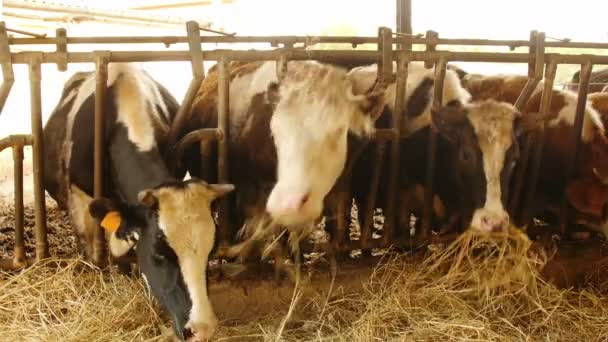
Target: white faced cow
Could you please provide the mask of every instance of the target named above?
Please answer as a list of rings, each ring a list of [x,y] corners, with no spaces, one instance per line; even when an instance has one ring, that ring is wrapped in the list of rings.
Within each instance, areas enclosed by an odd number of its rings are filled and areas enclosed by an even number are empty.
[[[168,149],[165,143],[170,124],[177,109],[177,103],[168,91],[142,70],[132,64],[108,64],[108,75],[105,119],[104,197],[110,198],[93,201],[93,170],[95,86],[95,74],[90,72],[76,74],[64,85],[63,95],[44,128],[45,150],[45,188],[61,207],[69,211],[74,230],[86,255],[91,258],[93,237],[100,224],[105,227],[111,253],[115,257],[121,257],[136,246],[140,269],[156,297],[171,314],[176,334],[180,337],[196,341],[210,337],[216,327],[216,320],[207,296],[206,273],[207,260],[215,238],[215,226],[212,220],[209,205],[212,200],[231,191],[232,185],[210,185],[198,180],[179,181],[183,175],[170,175],[162,154]]]

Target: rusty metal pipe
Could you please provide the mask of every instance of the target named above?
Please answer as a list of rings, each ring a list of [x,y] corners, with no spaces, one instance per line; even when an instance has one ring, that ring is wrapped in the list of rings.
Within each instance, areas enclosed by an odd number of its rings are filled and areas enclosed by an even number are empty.
[[[18,134],[14,135],[11,135],[4,138],[0,139],[0,152],[7,148],[15,146],[27,146],[33,144],[33,139],[32,135],[28,134]]]
[[[407,35],[404,40],[403,44],[398,42],[397,47],[399,49],[411,50],[412,46],[410,37],[408,36],[412,34],[412,21],[411,12],[412,14],[411,0],[396,0],[397,2],[396,31]]]
[[[530,136],[530,143],[533,149],[532,154],[528,191],[525,195],[523,206],[522,221],[524,225],[527,225],[533,217],[533,202],[535,197],[544,143],[545,122],[542,122],[536,132]],[[557,63],[551,61],[546,67],[544,88],[541,99],[540,111],[545,117],[550,110],[553,88],[557,67]]]
[[[104,140],[105,130],[105,112],[107,80],[108,68],[107,61],[109,53],[99,53],[96,59],[96,69],[95,78],[96,82],[95,95],[94,134],[94,197],[99,198],[103,197],[104,158],[105,156]],[[106,260],[105,235],[102,227],[98,227],[95,231],[93,246],[93,261],[97,266],[101,267],[105,266]]]
[[[24,237],[24,212],[23,189],[23,162],[24,154],[22,145],[14,145],[12,149],[13,155],[14,177],[14,203],[15,207],[14,220],[14,228],[15,234],[13,264],[16,265],[24,265],[26,260]]]
[[[202,49],[200,43],[200,33],[198,23],[189,20],[186,24],[188,42],[189,44],[189,59],[191,63],[191,69],[193,74],[193,78],[190,83],[181,104],[170,128],[169,137],[169,146],[173,145],[177,139],[188,115],[191,111],[193,102],[205,77],[204,70]]]
[[[593,66],[590,62],[581,65],[580,78],[580,85],[578,91],[578,95],[575,120],[574,125],[574,135],[572,143],[575,147],[566,166],[566,178],[564,184],[567,184],[574,177],[575,169],[575,165],[577,165],[577,161],[581,144],[582,134],[582,130],[586,107],[589,83]],[[565,233],[567,222],[568,200],[567,195],[564,193],[561,204],[559,225],[561,236]]]
[[[223,138],[223,132],[216,128],[204,128],[189,133],[182,138],[176,145],[176,157],[178,161],[181,161],[185,149],[194,143],[198,142],[209,141],[216,139],[221,141]]]
[[[33,56],[29,62],[29,69],[31,104],[31,122],[33,141],[33,168],[34,190],[34,200],[36,243],[36,259],[39,260],[49,257],[49,253],[47,235],[45,195],[43,184],[44,175],[43,160],[44,150],[41,101],[41,69],[40,67],[42,58],[39,54]]]
[[[226,59],[221,59],[218,63],[218,128],[223,134],[223,138],[218,143],[218,183],[229,183],[229,151],[228,147],[229,141],[229,96],[230,78],[229,61]],[[220,239],[221,243],[230,243],[235,232],[232,231],[230,224],[229,201],[233,196],[228,196],[221,199],[219,204],[220,212]]]
[[[382,167],[384,160],[386,145],[386,140],[376,141],[375,156],[372,174],[369,186],[368,198],[364,212],[363,224],[361,226],[361,234],[360,238],[362,249],[367,250],[372,239],[372,228],[374,216],[374,212],[376,208],[376,201],[379,185]]]
[[[14,75],[13,68],[11,62],[11,56],[9,44],[9,40],[6,27],[4,22],[0,22],[0,63],[2,68],[3,82],[0,88],[0,114],[1,114],[7,99],[14,83]]]
[[[408,67],[409,61],[404,54],[398,61],[396,82],[394,111],[392,116],[393,128],[396,132],[395,137],[391,142],[390,157],[390,165],[387,196],[387,204],[383,234],[383,244],[387,247],[390,243],[394,236],[395,227],[399,222],[396,217],[396,208],[398,201],[397,195],[400,187],[400,164],[401,160],[400,155],[401,139],[400,141],[401,121],[405,114],[405,102],[407,87]],[[402,215],[409,215],[409,213],[399,213]]]
[[[431,222],[433,214],[432,210],[432,206],[434,191],[435,161],[436,157],[437,133],[435,129],[431,128],[429,131],[429,139],[426,180],[424,198],[424,202],[422,224],[421,232],[417,232],[417,234],[422,241],[426,240],[430,236],[431,230]],[[433,107],[438,108],[442,106],[443,102],[443,94],[444,82],[446,73],[447,61],[444,57],[437,62],[435,69],[435,76],[433,100]]]

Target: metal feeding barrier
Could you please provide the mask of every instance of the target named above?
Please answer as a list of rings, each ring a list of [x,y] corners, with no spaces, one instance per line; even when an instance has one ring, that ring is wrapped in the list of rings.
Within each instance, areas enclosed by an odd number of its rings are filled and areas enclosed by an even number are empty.
[[[378,37],[287,36],[201,36],[197,22],[186,23],[187,36],[105,37],[68,37],[65,30],[58,29],[55,37],[12,38],[8,36],[4,23],[0,23],[0,62],[3,72],[3,82],[0,88],[0,111],[4,105],[14,82],[13,64],[28,64],[30,78],[32,135],[11,136],[0,140],[0,151],[9,147],[13,148],[15,180],[15,236],[14,259],[0,260],[0,269],[17,269],[49,256],[48,248],[42,160],[44,148],[41,106],[40,69],[42,63],[57,64],[58,70],[66,71],[68,63],[94,63],[96,68],[95,110],[94,197],[102,196],[103,134],[103,121],[108,63],[124,62],[182,61],[191,63],[193,76],[170,131],[170,140],[179,155],[187,146],[196,143],[203,145],[213,140],[218,142],[218,182],[229,182],[228,143],[230,61],[278,61],[278,73],[284,72],[289,60],[313,60],[338,64],[361,65],[378,63],[378,79],[380,83],[396,82],[396,94],[406,94],[409,62],[423,61],[427,67],[435,69],[434,106],[440,106],[447,64],[453,62],[528,63],[528,80],[515,105],[522,109],[541,80],[545,79],[540,112],[545,113],[549,108],[556,69],[559,64],[579,64],[581,69],[575,125],[577,147],[568,166],[568,175],[572,174],[580,139],[589,78],[593,65],[608,65],[608,56],[545,53],[547,47],[570,48],[608,48],[608,43],[546,41],[543,33],[532,31],[529,40],[446,39],[431,30],[423,37],[412,35],[409,14],[399,18],[399,35],[384,27],[379,28]],[[349,151],[346,170],[340,179],[337,223],[330,228],[337,250],[370,249],[394,245],[411,248],[449,237],[434,237],[431,232],[433,181],[437,132],[431,129],[422,227],[413,239],[409,235],[409,227],[399,227],[396,219],[400,170],[400,140],[407,132],[401,132],[402,120],[406,120],[404,96],[395,97],[392,128],[377,130],[375,137],[377,143],[374,168],[369,185],[369,199],[363,224],[359,241],[348,239],[348,223],[344,218],[351,202],[348,180],[352,166],[360,151]],[[190,111],[195,97],[205,77],[202,61],[218,61],[218,127],[191,132],[178,142],[175,127],[180,127]],[[509,194],[509,209],[523,208],[522,216],[527,223],[531,220],[530,204],[534,200],[544,128],[542,127],[527,138],[513,192]],[[25,257],[23,218],[23,146],[33,145],[36,256],[33,260]],[[382,239],[374,239],[372,235],[372,219],[385,151],[388,147],[389,162],[387,203]],[[188,44],[188,50],[164,51],[108,51],[68,52],[67,46],[71,44],[150,44]],[[450,45],[527,47],[529,52],[462,52],[442,50],[438,47]],[[201,43],[265,43],[277,48],[270,50],[243,50],[221,49],[203,51]],[[220,243],[231,244],[235,233],[228,216],[228,199],[222,199],[219,207],[220,229]],[[297,43],[308,47],[320,43],[346,43],[355,47],[361,44],[376,44],[377,50],[340,50],[302,49]],[[94,243],[94,262],[100,265],[104,264],[106,250],[103,232],[100,227]],[[9,52],[12,45],[56,45],[55,52]],[[564,230],[566,222],[566,201],[564,197],[560,226]],[[425,51],[413,51],[412,46],[426,45]],[[530,191],[523,193],[523,182],[527,178]],[[173,160],[171,167],[178,167],[178,160]]]

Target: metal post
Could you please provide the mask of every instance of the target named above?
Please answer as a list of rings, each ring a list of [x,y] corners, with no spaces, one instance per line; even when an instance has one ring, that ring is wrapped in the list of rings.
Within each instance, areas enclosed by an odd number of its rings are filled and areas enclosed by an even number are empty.
[[[515,104],[515,106],[519,111],[523,111],[530,97],[540,81],[543,77],[544,69],[545,50],[544,46],[545,40],[545,35],[536,31],[532,31],[530,35],[530,59],[528,65],[528,79],[526,84]],[[531,149],[531,136],[526,136],[522,145],[523,147],[522,153],[516,170],[514,188],[512,192],[506,195],[508,199],[509,211],[514,217],[518,217],[518,213],[522,190],[526,177]],[[510,191],[510,186],[505,190]]]
[[[566,178],[564,184],[567,184],[574,175],[575,170],[575,166],[577,163],[582,136],[581,134],[587,101],[588,89],[593,65],[590,61],[581,65],[580,79],[578,91],[578,97],[576,109],[576,115],[574,125],[574,129],[573,144],[575,148],[570,157],[569,161],[566,165]],[[561,236],[565,233],[567,222],[567,218],[568,200],[566,194],[564,193],[562,200],[560,211],[560,217],[559,226]]]
[[[397,6],[396,31],[407,35],[411,35],[413,31],[412,28],[412,15],[411,0],[397,0]],[[412,46],[410,36],[406,36],[405,43],[401,43],[397,45],[397,49],[411,50]]]
[[[229,94],[230,78],[229,61],[223,57],[218,63],[218,131],[220,132],[222,139],[218,139],[218,183],[229,183],[229,158],[228,153],[229,133]],[[230,224],[229,205],[229,199],[233,196],[228,196],[219,200],[220,216],[220,243],[229,243],[233,235]]]
[[[68,67],[67,60],[67,33],[65,28],[57,28],[56,31],[56,40],[57,38],[56,52],[62,56],[61,60],[57,62],[57,69],[60,71],[66,71]]]
[[[99,52],[96,61],[96,76],[95,102],[94,125],[94,198],[100,198],[104,195],[103,190],[104,153],[105,113],[106,94],[109,53],[105,53]],[[102,227],[97,227],[94,237],[93,252],[93,261],[97,266],[102,267],[105,265],[106,250],[105,245],[105,235]]]
[[[199,90],[200,86],[203,81],[205,76],[204,74],[203,55],[201,45],[201,37],[198,23],[194,21],[189,21],[186,24],[190,54],[190,58],[193,75],[193,78],[190,83],[183,100],[176,114],[169,133],[169,144],[171,145],[175,143],[186,118],[190,112],[194,99]]]
[[[34,203],[36,234],[36,259],[39,260],[49,257],[47,234],[45,196],[43,185],[44,174],[43,163],[44,148],[42,119],[41,96],[41,70],[42,54],[37,54],[32,57],[29,62],[29,71],[31,98],[31,121],[33,140],[33,167],[34,189]]]
[[[0,113],[1,115],[4,106],[14,83],[14,74],[12,65],[10,49],[9,44],[9,39],[7,34],[6,27],[4,22],[0,22],[0,63],[2,68],[3,82],[0,88]]]
[[[539,172],[544,142],[545,122],[542,122],[537,132],[530,136],[530,143],[533,149],[532,154],[528,191],[525,195],[522,218],[524,226],[531,221],[533,214],[534,200]],[[554,61],[550,61],[547,65],[545,75],[545,80],[544,87],[541,99],[540,112],[545,118],[550,110],[553,88],[557,67],[557,63]]]
[[[427,157],[427,169],[425,189],[422,228],[419,237],[422,241],[426,240],[430,235],[432,215],[433,215],[432,206],[434,191],[435,161],[436,157],[437,133],[435,129],[431,128],[429,131],[429,141]],[[433,102],[433,108],[440,108],[443,103],[443,91],[444,81],[446,73],[447,61],[444,57],[438,60],[435,69],[435,76]]]
[[[15,221],[15,230],[14,253],[13,264],[16,266],[20,266],[26,264],[26,259],[24,239],[24,214],[23,191],[23,145],[15,144],[12,148],[13,155],[14,175],[14,195],[15,213],[14,217]]]
[[[396,225],[400,222],[397,218],[395,213],[397,204],[399,201],[396,194],[400,193],[400,166],[401,161],[400,157],[401,133],[401,121],[405,116],[405,100],[406,96],[409,58],[404,52],[398,59],[394,111],[392,116],[393,128],[396,132],[395,137],[392,141],[390,153],[390,164],[387,199],[387,206],[383,234],[383,245],[388,246],[393,238]],[[402,212],[398,215],[405,215],[409,216],[409,212]],[[406,231],[409,231],[406,226]]]

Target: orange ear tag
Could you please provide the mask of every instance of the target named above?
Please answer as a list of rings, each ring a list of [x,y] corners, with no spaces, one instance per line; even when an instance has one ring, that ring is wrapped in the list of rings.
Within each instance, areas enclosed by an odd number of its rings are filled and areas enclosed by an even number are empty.
[[[111,211],[106,214],[104,218],[101,222],[100,224],[102,227],[110,232],[116,232],[118,229],[120,225],[121,221],[121,217],[119,212],[117,211]]]

